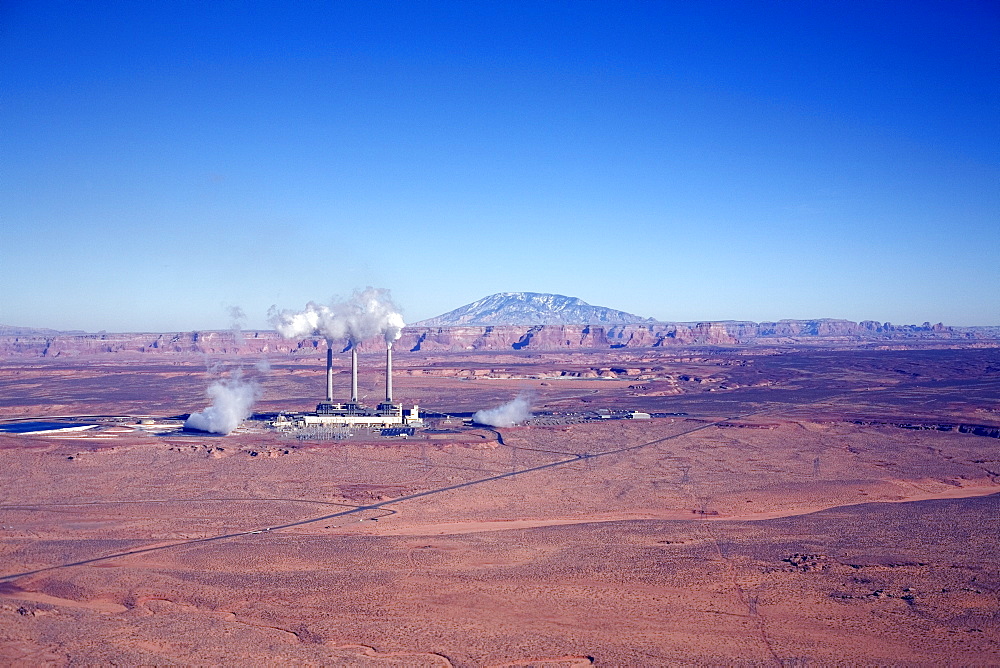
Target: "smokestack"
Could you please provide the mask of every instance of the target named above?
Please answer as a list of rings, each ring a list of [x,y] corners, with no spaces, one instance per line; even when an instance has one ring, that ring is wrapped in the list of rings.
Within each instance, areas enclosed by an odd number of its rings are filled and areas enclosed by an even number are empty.
[[[333,352],[331,346],[328,341],[327,357],[326,390],[326,401],[331,404],[333,400]]]
[[[386,366],[386,402],[391,404],[392,400],[392,344],[390,341],[387,345]]]
[[[357,346],[352,343],[351,354],[352,352],[352,374],[351,397],[351,403],[357,403],[358,399],[358,359]]]

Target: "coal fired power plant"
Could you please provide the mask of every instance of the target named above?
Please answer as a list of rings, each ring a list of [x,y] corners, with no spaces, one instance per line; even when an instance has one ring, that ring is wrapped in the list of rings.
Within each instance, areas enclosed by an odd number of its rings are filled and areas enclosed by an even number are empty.
[[[392,377],[392,343],[388,341],[386,346],[385,385],[385,397],[374,409],[359,403],[358,392],[358,345],[353,343],[350,348],[351,356],[351,385],[350,400],[346,402],[334,402],[333,363],[333,348],[327,348],[326,387],[326,399],[317,405],[315,413],[302,415],[299,420],[303,426],[349,426],[381,428],[408,426],[419,422],[417,405],[404,415],[403,404],[393,402]]]
[[[418,409],[415,405],[405,416],[402,404],[394,403],[392,385],[393,375],[392,364],[393,342],[399,338],[404,322],[387,291],[370,287],[362,291],[356,291],[348,300],[327,305],[310,302],[300,311],[272,309],[271,320],[279,334],[287,338],[319,336],[327,342],[326,399],[317,405],[315,413],[299,414],[292,420],[278,421],[293,427],[339,427],[384,428],[419,426]],[[358,352],[362,341],[384,340],[386,353],[385,397],[374,409],[360,403],[358,393]],[[345,341],[351,356],[351,384],[349,401],[334,402],[333,348],[335,341]]]

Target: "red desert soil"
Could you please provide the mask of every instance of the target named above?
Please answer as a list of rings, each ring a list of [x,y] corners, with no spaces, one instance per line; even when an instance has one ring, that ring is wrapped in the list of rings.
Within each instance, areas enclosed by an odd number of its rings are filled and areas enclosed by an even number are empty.
[[[93,415],[122,416],[90,431],[46,436],[0,434],[0,665],[285,663],[358,666],[619,666],[693,664],[1000,664],[1000,438],[1000,354],[995,350],[703,349],[543,353],[398,353],[397,397],[443,413],[478,410],[530,390],[535,411],[641,410],[670,415],[649,420],[550,421],[494,431],[446,425],[425,437],[309,441],[254,428],[223,437],[143,428],[136,417],[168,418],[204,408],[207,364],[194,358],[37,360],[0,362],[0,409],[6,419]],[[312,360],[272,357],[258,411],[308,410],[323,389],[322,366]],[[366,366],[361,389],[376,400],[382,379]]]

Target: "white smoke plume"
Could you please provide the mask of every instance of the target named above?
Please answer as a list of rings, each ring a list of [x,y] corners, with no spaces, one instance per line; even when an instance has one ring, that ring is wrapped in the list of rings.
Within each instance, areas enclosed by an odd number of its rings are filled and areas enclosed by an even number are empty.
[[[279,310],[273,305],[269,311],[269,321],[284,338],[301,338],[311,336],[323,336],[329,344],[336,340],[346,340],[354,346],[367,339],[381,335],[388,345],[398,339],[405,323],[388,290],[369,287],[362,291],[355,291],[350,299],[326,305],[309,302],[302,311]]]
[[[233,335],[234,340],[237,345],[242,346],[245,342],[245,338],[242,332],[242,327],[245,323],[247,316],[241,307],[237,306],[231,306],[228,310],[231,322],[230,329]]]
[[[475,412],[472,417],[473,422],[498,427],[510,427],[521,423],[531,418],[530,399],[527,395],[522,394],[511,401],[496,407]]]
[[[355,293],[352,299],[353,311],[351,320],[353,332],[352,342],[357,342],[380,334],[388,345],[400,338],[401,332],[405,324],[397,306],[393,302],[388,290],[369,287],[363,291]]]
[[[243,420],[251,415],[253,403],[261,396],[261,386],[252,379],[244,380],[241,369],[236,369],[229,378],[217,380],[208,387],[207,394],[212,403],[203,411],[191,414],[184,424],[185,428],[221,434],[229,434],[241,424]]]

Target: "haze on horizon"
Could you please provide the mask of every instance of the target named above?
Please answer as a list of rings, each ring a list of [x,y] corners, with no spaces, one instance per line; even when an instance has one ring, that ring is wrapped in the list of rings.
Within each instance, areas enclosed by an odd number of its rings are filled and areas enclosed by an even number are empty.
[[[265,328],[268,307],[295,308],[367,285],[389,288],[410,322],[432,317],[496,292],[551,292],[666,321],[832,318],[960,325],[1000,325],[1000,86],[1000,7],[992,2],[530,2],[72,3],[6,2],[0,10],[0,78],[3,84],[0,210],[5,252],[0,267],[0,324],[95,331],[160,331],[226,328],[233,305],[244,309],[247,328]]]

